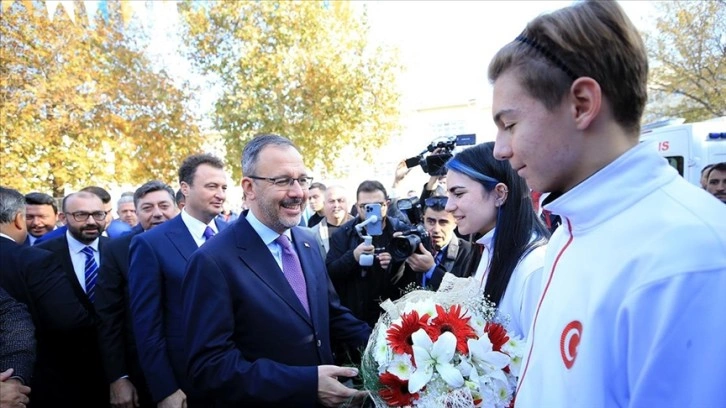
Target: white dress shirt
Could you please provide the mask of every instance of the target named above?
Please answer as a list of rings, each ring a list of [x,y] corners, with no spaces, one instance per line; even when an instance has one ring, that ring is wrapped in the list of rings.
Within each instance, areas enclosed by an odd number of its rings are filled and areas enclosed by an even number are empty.
[[[86,291],[85,280],[85,269],[86,255],[82,251],[86,246],[90,246],[93,250],[96,264],[100,266],[100,260],[98,248],[99,243],[99,239],[97,238],[89,244],[82,243],[74,238],[67,229],[66,234],[70,255],[75,274],[83,290]]]
[[[282,248],[275,240],[281,235],[265,225],[256,218],[251,210],[249,210],[246,217],[247,220],[263,241],[275,259],[282,272],[283,268],[282,263]],[[292,240],[289,228],[282,234],[286,235],[292,243]]]
[[[205,224],[199,220],[188,214],[186,210],[182,208],[181,214],[182,220],[191,234],[194,240],[198,247],[200,247],[206,242],[206,238],[204,236],[204,232],[208,226],[213,230],[215,234],[219,232],[217,228],[216,224],[213,219],[209,224]]]

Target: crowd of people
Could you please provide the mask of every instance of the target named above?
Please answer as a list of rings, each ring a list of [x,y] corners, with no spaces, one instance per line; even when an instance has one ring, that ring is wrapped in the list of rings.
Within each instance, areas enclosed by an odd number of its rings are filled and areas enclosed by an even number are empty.
[[[347,203],[347,187],[312,180],[299,149],[289,138],[271,134],[256,135],[243,149],[241,185],[247,209],[239,215],[225,210],[227,176],[222,160],[210,154],[192,154],[178,167],[178,191],[163,181],[151,180],[119,198],[115,210],[109,192],[92,185],[65,196],[59,206],[48,194],[0,188],[0,407],[295,407],[358,405],[366,403],[356,367],[386,298],[395,300],[412,287],[438,288],[446,274],[473,279],[506,318],[507,331],[528,340],[516,397],[516,407],[649,406],[715,406],[724,401],[726,317],[721,292],[726,283],[726,162],[704,168],[701,189],[686,182],[650,147],[638,144],[639,125],[646,97],[647,59],[640,35],[616,3],[586,1],[534,19],[516,39],[498,52],[488,70],[494,89],[493,117],[498,129],[496,140],[459,151],[445,164],[445,175],[432,176],[418,196],[391,194],[408,172],[402,160],[389,190],[379,180],[364,180],[355,189],[355,203]],[[415,244],[408,253],[395,250],[401,239]],[[377,210],[378,232],[368,223],[372,207]],[[546,192],[539,203],[530,190]]]

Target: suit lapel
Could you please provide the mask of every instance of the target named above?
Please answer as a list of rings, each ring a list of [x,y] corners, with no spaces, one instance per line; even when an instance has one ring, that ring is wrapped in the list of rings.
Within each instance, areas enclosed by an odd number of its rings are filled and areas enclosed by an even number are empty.
[[[234,235],[237,243],[238,255],[241,260],[249,269],[253,273],[303,319],[312,326],[312,322],[277,263],[267,247],[257,233],[242,216],[239,221],[229,227],[234,229]]]
[[[166,231],[166,235],[172,244],[178,251],[187,263],[193,252],[197,250],[198,247],[194,239],[182,219],[180,214],[168,222],[172,223],[168,231]]]

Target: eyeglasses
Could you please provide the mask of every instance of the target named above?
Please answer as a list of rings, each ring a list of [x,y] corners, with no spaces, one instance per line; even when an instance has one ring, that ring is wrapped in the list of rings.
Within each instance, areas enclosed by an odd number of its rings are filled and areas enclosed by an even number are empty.
[[[272,178],[253,176],[246,176],[255,180],[264,180],[269,182],[279,188],[287,188],[292,187],[295,181],[297,181],[302,189],[308,189],[312,183],[313,177],[304,177],[297,178],[287,177],[278,177]]]
[[[448,198],[444,196],[436,196],[434,197],[430,197],[425,199],[424,202],[426,207],[432,207],[436,206],[445,207],[448,201]]]
[[[72,216],[75,221],[80,222],[84,222],[88,220],[88,218],[92,216],[94,220],[98,221],[102,221],[107,217],[108,212],[104,211],[99,211],[91,213],[78,211],[80,212],[64,213]]]

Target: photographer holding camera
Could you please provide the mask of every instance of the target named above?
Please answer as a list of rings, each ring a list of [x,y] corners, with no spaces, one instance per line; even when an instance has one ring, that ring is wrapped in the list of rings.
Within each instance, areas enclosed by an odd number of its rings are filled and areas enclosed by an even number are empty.
[[[358,212],[358,217],[340,226],[330,238],[330,247],[326,259],[326,264],[330,278],[344,306],[350,309],[355,316],[372,326],[376,323],[381,312],[379,303],[387,298],[391,285],[388,270],[391,258],[388,248],[395,231],[409,230],[410,226],[388,215],[389,200],[384,186],[379,181],[367,180],[360,184],[356,193]],[[380,218],[375,226],[378,231],[374,232],[374,225],[366,225],[366,235],[372,237],[372,243],[367,245],[355,229],[357,225],[367,220],[371,208],[379,212]],[[362,266],[369,262],[371,266]]]
[[[477,251],[473,251],[470,242],[455,235],[456,221],[452,214],[445,210],[447,196],[434,196],[424,199],[422,219],[423,234],[414,231],[395,236],[391,246],[391,251],[394,263],[401,259],[406,261],[399,267],[392,280],[397,290],[402,290],[411,284],[434,289],[438,289],[445,273],[452,273],[456,276],[463,277],[470,265],[478,263],[480,255]]]

